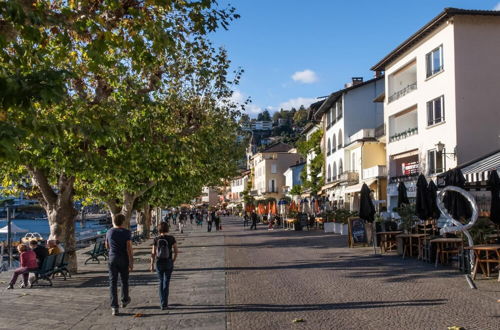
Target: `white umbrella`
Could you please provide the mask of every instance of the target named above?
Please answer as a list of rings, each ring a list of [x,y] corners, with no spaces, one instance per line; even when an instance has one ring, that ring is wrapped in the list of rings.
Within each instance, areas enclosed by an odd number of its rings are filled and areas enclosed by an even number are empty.
[[[24,229],[19,227],[13,223],[11,223],[11,233],[15,234],[16,233],[25,233],[29,231],[29,230]],[[0,233],[7,234],[8,232],[8,226],[4,226],[6,227],[0,228]]]

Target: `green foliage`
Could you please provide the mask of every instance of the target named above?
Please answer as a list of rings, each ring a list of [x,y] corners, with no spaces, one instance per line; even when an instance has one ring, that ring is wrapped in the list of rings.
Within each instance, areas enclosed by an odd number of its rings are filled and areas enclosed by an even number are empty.
[[[303,192],[303,190],[302,185],[298,184],[296,185],[294,185],[290,191],[290,195],[295,196],[300,196]]]
[[[258,114],[257,119],[259,121],[271,121],[271,117],[269,112],[268,110],[264,110],[264,111]]]
[[[300,127],[304,127],[307,122],[307,117],[308,115],[307,110],[302,107],[300,109],[294,113],[293,118],[295,124]]]
[[[324,177],[322,176],[323,162],[323,156],[321,150],[321,141],[323,134],[323,130],[318,130],[312,134],[308,140],[302,140],[297,143],[297,146],[300,153],[304,155],[312,154],[314,157],[304,168],[301,173],[301,179],[303,183],[303,188],[311,191],[312,196],[317,195],[324,183]]]
[[[238,17],[233,7],[221,8],[215,0],[193,1],[151,1],[147,6],[137,1],[55,1],[43,0],[32,2],[7,0],[0,3],[0,165],[4,185],[17,182],[37,170],[46,178],[50,187],[55,187],[61,178],[75,178],[75,189],[83,197],[122,202],[126,193],[164,205],[187,200],[199,193],[202,185],[213,184],[234,173],[236,158],[241,156],[243,149],[235,141],[239,106],[230,102],[233,86],[238,82],[241,70],[229,81],[230,65],[225,49],[215,49],[208,39],[209,34],[220,28],[227,29],[229,22]],[[33,196],[50,200],[61,191],[44,192],[33,189]]]
[[[401,206],[396,208],[396,212],[398,213],[401,218],[402,223],[401,225],[403,230],[409,233],[418,221],[418,219],[415,214],[415,204],[402,204]]]

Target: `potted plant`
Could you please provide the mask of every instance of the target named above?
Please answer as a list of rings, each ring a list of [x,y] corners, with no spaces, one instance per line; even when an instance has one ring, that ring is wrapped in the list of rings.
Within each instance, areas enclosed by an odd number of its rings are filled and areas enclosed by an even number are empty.
[[[354,213],[350,211],[345,209],[338,209],[336,212],[336,220],[338,221],[339,225],[339,233],[342,235],[347,235],[348,233],[348,220],[353,214]]]
[[[417,223],[418,219],[415,215],[415,204],[403,204],[399,207],[395,209],[399,215],[401,219],[401,229],[406,233],[410,233],[415,224]]]

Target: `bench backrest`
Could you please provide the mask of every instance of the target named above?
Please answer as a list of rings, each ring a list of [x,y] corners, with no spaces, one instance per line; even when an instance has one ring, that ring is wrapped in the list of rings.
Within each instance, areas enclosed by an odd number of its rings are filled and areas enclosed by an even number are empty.
[[[45,258],[40,268],[40,272],[42,273],[46,273],[52,271],[54,268],[57,255],[50,255]]]

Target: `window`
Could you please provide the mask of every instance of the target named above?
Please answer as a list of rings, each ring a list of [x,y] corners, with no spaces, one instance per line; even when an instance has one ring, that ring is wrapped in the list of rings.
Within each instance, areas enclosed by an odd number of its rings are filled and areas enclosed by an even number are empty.
[[[337,178],[337,167],[336,162],[333,163],[332,176],[332,180],[336,180]]]
[[[328,129],[331,125],[331,111],[328,111],[327,114],[327,120],[326,125],[327,123],[327,127]]]
[[[277,172],[277,164],[271,164],[271,173],[276,174]]]
[[[327,148],[327,155],[330,155],[331,153],[331,143],[330,139],[328,139]]]
[[[445,151],[443,148],[443,151],[439,152],[436,150],[432,150],[428,151],[428,171],[429,175],[441,173],[445,171]]]
[[[342,129],[340,129],[338,135],[338,149],[341,149],[343,144],[342,141]]]
[[[342,98],[340,98],[337,103],[337,120],[340,120],[342,117],[342,110],[343,112],[342,105]]]
[[[331,165],[328,165],[327,178],[327,182],[330,182],[331,180]]]
[[[343,163],[341,158],[339,161],[339,174],[340,176],[343,172]]]
[[[426,76],[429,77],[443,70],[443,55],[442,46],[439,46],[439,47],[430,52],[431,53],[426,54]]]
[[[427,110],[428,126],[430,126],[444,121],[444,96],[441,96],[428,102],[427,103]]]

